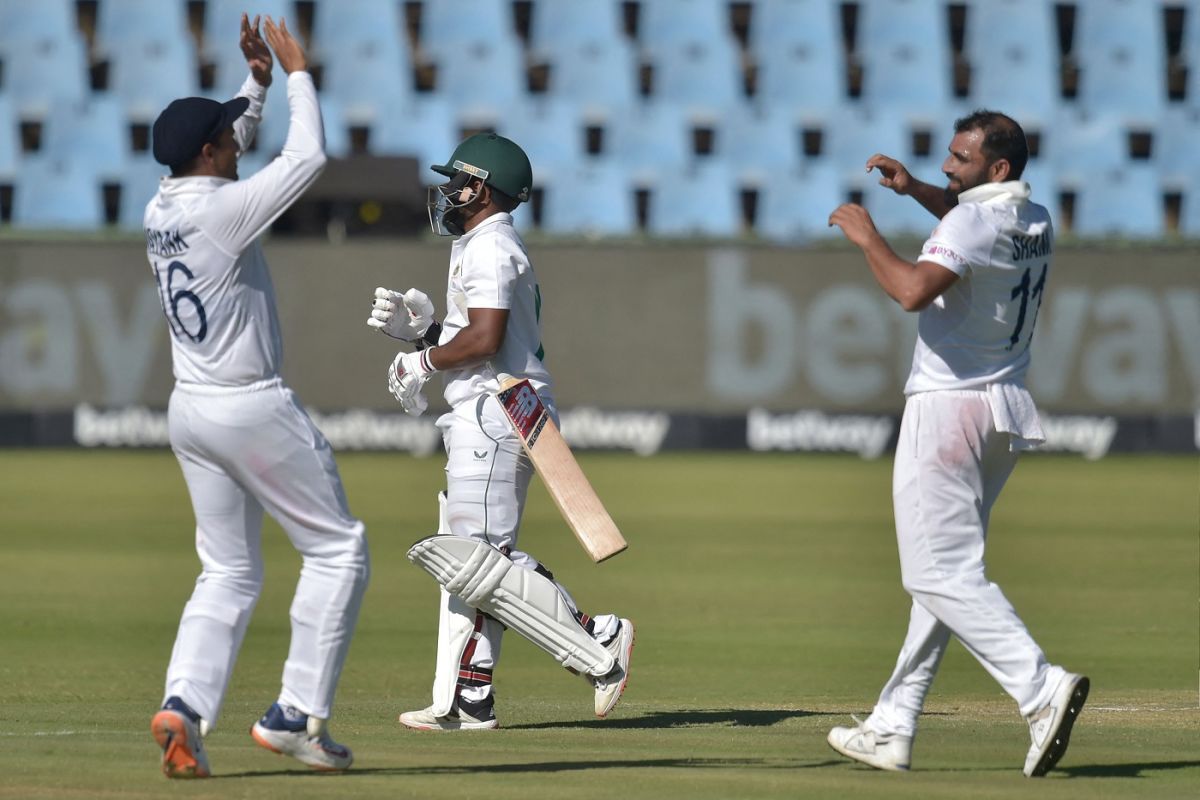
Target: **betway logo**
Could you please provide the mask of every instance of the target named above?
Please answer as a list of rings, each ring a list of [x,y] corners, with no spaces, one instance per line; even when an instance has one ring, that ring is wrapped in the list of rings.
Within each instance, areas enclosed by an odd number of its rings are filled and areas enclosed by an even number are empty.
[[[309,411],[310,417],[335,450],[401,450],[420,456],[429,456],[439,449],[441,435],[432,421],[414,419],[402,414],[377,413],[365,410],[351,410],[341,413],[325,414]],[[79,445],[86,447],[134,447],[165,446],[169,444],[167,413],[138,406],[103,411],[84,404],[76,407],[74,415],[74,438]]]
[[[1107,454],[1118,428],[1118,421],[1113,417],[1041,414],[1041,422],[1047,441],[1034,452],[1058,451],[1078,453],[1090,460],[1096,460]]]
[[[670,416],[665,413],[643,412],[603,412],[593,408],[584,407],[565,412],[560,417],[562,434],[571,446],[577,448],[596,448],[627,449],[644,456],[658,452],[670,426]]]
[[[805,411],[777,415],[761,409],[752,409],[747,416],[747,443],[750,449],[757,451],[781,450],[786,451],[839,451],[854,452],[865,458],[877,458],[885,452],[894,430],[894,423],[891,417],[885,416],[828,415],[818,411]]]

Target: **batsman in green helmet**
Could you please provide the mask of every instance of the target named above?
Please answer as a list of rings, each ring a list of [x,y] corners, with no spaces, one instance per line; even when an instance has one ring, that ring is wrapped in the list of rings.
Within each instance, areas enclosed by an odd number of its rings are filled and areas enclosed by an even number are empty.
[[[520,607],[514,619],[539,621],[529,633],[516,624],[510,626],[552,652],[572,652],[580,657],[564,664],[587,682],[597,716],[604,717],[615,707],[626,685],[634,639],[634,624],[616,614],[586,615],[542,563],[517,548],[518,531],[533,467],[496,396],[502,374],[526,378],[549,415],[558,422],[552,380],[545,364],[540,325],[542,295],[526,249],[513,225],[512,212],[531,196],[532,170],[528,156],[514,141],[486,132],[464,140],[445,163],[431,168],[449,180],[430,189],[428,208],[432,230],[441,235],[453,235],[444,321],[438,325],[433,301],[417,288],[401,292],[377,288],[369,326],[414,345],[413,352],[402,351],[388,368],[389,388],[407,414],[420,415],[427,407],[422,387],[435,372],[443,374],[449,411],[437,419],[447,454],[447,490],[439,495],[439,533],[472,540],[501,566],[518,568],[525,591],[504,598]],[[498,725],[492,679],[505,626],[493,613],[483,613],[456,594],[442,590],[432,704],[400,715],[401,724],[419,730],[492,729]]]

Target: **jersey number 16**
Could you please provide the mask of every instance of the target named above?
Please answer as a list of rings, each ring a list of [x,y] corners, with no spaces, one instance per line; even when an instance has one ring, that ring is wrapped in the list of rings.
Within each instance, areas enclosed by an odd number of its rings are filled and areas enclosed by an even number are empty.
[[[173,336],[177,339],[184,336],[196,343],[202,342],[207,334],[207,318],[204,306],[196,294],[184,288],[174,290],[174,284],[177,274],[181,273],[190,281],[195,275],[181,262],[173,261],[167,267],[165,287],[158,263],[154,265],[155,276],[159,291],[159,299]],[[191,305],[198,323],[195,331],[189,329],[180,316],[180,303],[186,303]]]

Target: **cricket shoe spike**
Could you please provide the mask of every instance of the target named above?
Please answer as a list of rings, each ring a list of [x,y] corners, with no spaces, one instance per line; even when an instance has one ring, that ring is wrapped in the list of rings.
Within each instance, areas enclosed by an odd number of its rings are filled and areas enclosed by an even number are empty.
[[[635,631],[633,623],[629,619],[621,618],[617,632],[604,647],[613,657],[615,664],[611,671],[605,675],[591,680],[595,690],[595,715],[603,719],[617,705],[627,685],[629,677],[629,666],[635,639]]]
[[[839,726],[830,730],[827,741],[834,750],[845,756],[878,769],[893,771],[906,771],[910,768],[911,760],[912,738],[895,734],[885,735],[876,733],[868,728],[856,717],[852,717],[856,724],[852,727]]]
[[[157,742],[163,751],[162,762],[162,771],[167,778],[180,779],[207,778],[211,774],[200,730],[200,716],[178,697],[172,696],[164,704],[162,708],[152,719],[151,730]]]
[[[332,740],[327,732],[327,721],[310,716],[293,707],[275,703],[267,711],[251,728],[251,734],[256,743],[268,750],[280,754],[290,756],[315,769],[325,771],[337,771],[349,768],[354,760],[350,749]]]
[[[433,707],[415,711],[404,712],[398,717],[402,725],[415,730],[485,730],[499,727],[494,711],[494,704],[490,697],[484,701],[475,703],[458,698],[448,715],[437,716],[433,711]]]
[[[1067,672],[1060,681],[1048,705],[1028,717],[1029,726],[1032,742],[1025,761],[1023,772],[1028,777],[1039,777],[1044,775],[1056,765],[1067,749],[1072,728],[1088,696],[1090,685],[1089,678]]]

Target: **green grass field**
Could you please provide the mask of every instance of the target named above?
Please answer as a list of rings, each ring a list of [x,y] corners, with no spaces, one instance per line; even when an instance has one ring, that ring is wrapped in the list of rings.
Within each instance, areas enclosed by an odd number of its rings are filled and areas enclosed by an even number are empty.
[[[319,775],[254,746],[246,729],[275,697],[287,643],[287,610],[299,562],[274,522],[263,532],[268,583],[246,639],[218,729],[208,738],[213,780],[167,783],[148,725],[158,705],[175,626],[198,569],[185,487],[170,453],[0,451],[0,560],[0,798],[307,798],[312,797],[655,798],[882,797],[892,798],[1193,797],[1200,783],[1198,470],[1196,458],[1128,457],[1092,462],[1048,455],[1024,458],[993,514],[989,567],[1052,660],[1092,677],[1093,692],[1060,768],[1034,786],[1020,772],[1029,734],[1011,702],[961,646],[954,644],[934,685],[909,774],[881,773],[843,761],[824,744],[827,728],[869,710],[902,641],[909,603],[899,584],[890,506],[890,462],[849,458],[697,454],[654,457],[593,456],[583,464],[631,542],[628,552],[597,568],[588,561],[535,483],[521,544],[551,566],[587,611],[631,616],[639,626],[630,684],[620,707],[604,722],[592,717],[590,688],[511,633],[497,678],[499,731],[443,734],[406,732],[395,720],[398,712],[428,704],[436,621],[435,584],[403,557],[409,543],[434,531],[441,461],[393,455],[342,455],[339,459],[353,511],[367,522],[373,555],[373,578],[339,693],[333,733],[356,751],[356,768],[343,775]]]

